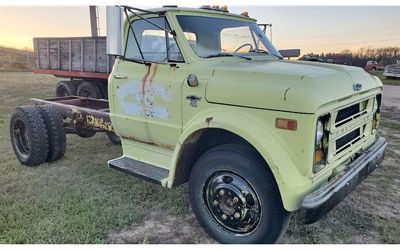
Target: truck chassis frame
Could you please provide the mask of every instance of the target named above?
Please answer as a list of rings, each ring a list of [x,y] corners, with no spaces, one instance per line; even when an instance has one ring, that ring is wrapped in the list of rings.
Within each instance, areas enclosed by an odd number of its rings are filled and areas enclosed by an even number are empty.
[[[95,99],[76,96],[70,96],[66,97],[60,97],[41,99],[32,98],[31,101],[33,105],[52,105],[64,119],[64,129],[66,133],[73,134],[77,134],[84,137],[90,137],[85,135],[88,133],[99,132],[114,132],[109,115],[109,104],[107,100],[103,99]]]

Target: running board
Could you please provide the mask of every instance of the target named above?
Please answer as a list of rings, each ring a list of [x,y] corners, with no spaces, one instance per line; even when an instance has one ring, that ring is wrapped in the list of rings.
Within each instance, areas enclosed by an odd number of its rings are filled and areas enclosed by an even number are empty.
[[[148,181],[158,184],[162,184],[162,180],[168,177],[169,171],[165,169],[149,164],[139,161],[135,160],[125,157],[120,157],[115,159],[108,161],[108,165],[112,168],[134,176],[142,179]]]

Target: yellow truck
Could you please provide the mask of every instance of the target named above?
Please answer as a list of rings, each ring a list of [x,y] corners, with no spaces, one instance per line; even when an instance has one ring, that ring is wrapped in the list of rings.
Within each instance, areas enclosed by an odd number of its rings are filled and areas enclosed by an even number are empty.
[[[311,62],[285,60],[251,17],[229,13],[226,8],[206,7],[200,9],[169,7],[147,10],[121,6],[108,8],[108,27],[107,44],[109,53],[117,56],[108,80],[108,100],[72,96],[44,99],[32,99],[33,106],[18,107],[11,119],[10,130],[14,150],[21,163],[30,166],[60,159],[65,151],[65,133],[74,133],[87,138],[98,132],[115,132],[121,139],[123,155],[108,162],[110,167],[170,188],[189,182],[190,203],[198,220],[210,236],[223,243],[273,243],[284,232],[292,212],[299,211],[304,223],[313,223],[331,210],[342,200],[381,163],[388,143],[378,135],[382,98],[382,83],[378,78],[357,67]]]

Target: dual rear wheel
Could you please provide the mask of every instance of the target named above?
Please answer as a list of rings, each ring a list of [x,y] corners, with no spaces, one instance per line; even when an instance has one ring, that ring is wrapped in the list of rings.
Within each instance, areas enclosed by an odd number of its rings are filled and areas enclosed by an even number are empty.
[[[66,149],[66,136],[63,119],[54,107],[50,105],[45,105],[41,106],[28,106],[18,107],[12,116],[10,123],[10,135],[13,148],[18,160],[23,164],[29,166],[36,166],[46,162],[51,162],[59,160],[64,156]],[[86,138],[94,136],[96,132],[92,130],[85,130],[83,129],[75,132],[80,136]],[[114,132],[107,132],[107,136],[113,144],[121,144],[119,137]]]
[[[58,160],[63,157],[66,149],[66,138],[63,126],[63,122],[62,118],[52,106],[42,106],[38,107],[32,106],[26,106],[24,107],[18,107],[12,116],[10,124],[10,135],[13,148],[18,160],[23,164],[29,166],[35,166],[46,162],[50,162]]]

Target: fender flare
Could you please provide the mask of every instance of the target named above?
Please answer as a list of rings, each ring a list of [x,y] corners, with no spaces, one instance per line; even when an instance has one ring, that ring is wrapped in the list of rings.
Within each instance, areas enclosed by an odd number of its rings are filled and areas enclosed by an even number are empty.
[[[304,176],[299,173],[294,163],[290,158],[288,153],[283,147],[270,128],[253,117],[245,114],[231,111],[218,111],[203,113],[197,115],[185,126],[176,146],[171,162],[170,174],[168,180],[168,186],[172,187],[180,153],[186,140],[193,134],[200,130],[210,128],[216,128],[228,131],[241,137],[253,146],[264,159],[267,163],[274,176],[279,189],[284,207],[288,211],[293,211],[298,209],[300,204],[298,186],[304,186]]]

